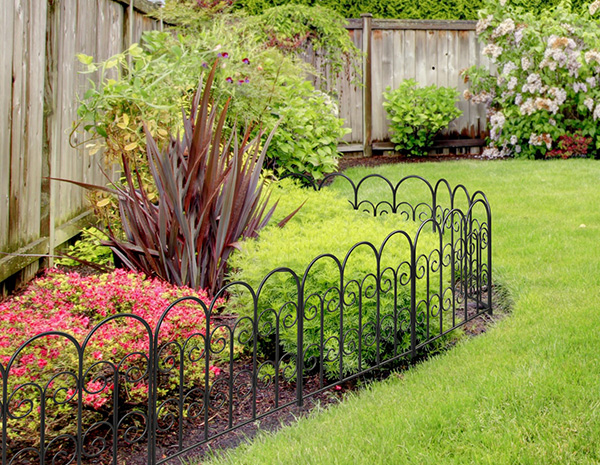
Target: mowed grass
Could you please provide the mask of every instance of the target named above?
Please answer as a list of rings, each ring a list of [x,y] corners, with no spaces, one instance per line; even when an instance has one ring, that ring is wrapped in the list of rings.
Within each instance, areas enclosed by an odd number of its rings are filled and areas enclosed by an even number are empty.
[[[514,302],[511,314],[482,336],[468,340],[402,374],[349,397],[338,406],[317,413],[275,434],[262,434],[250,444],[231,451],[214,463],[247,464],[586,464],[600,463],[600,162],[584,160],[538,162],[512,161],[475,161],[409,164],[350,170],[346,173],[357,180],[368,173],[381,173],[393,181],[413,173],[434,181],[442,177],[454,184],[464,184],[470,191],[483,190],[489,198],[493,216],[493,252],[495,277],[508,288]]]

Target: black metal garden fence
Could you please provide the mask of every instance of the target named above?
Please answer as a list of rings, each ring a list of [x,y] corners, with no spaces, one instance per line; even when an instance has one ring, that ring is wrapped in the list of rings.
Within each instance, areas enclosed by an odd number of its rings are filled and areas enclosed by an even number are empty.
[[[60,331],[41,334],[24,343],[0,371],[2,379],[2,464],[123,463],[123,454],[135,447],[147,456],[147,464],[163,464],[221,435],[294,404],[301,406],[306,398],[360,375],[411,356],[479,315],[492,312],[491,239],[491,210],[483,192],[470,195],[464,186],[451,187],[444,179],[434,184],[412,175],[394,184],[380,175],[367,176],[357,183],[342,174],[334,174],[313,187],[318,190],[334,178],[348,184],[352,209],[377,215],[398,214],[399,226],[413,221],[418,227],[416,234],[410,234],[400,228],[391,232],[382,244],[358,243],[342,259],[326,253],[315,258],[301,275],[284,266],[269,273],[255,290],[245,282],[231,282],[221,289],[208,306],[196,298],[182,298],[167,308],[154,326],[133,314],[114,315],[97,325],[83,341]],[[101,328],[115,323],[140,326],[138,347],[120,360],[89,360],[89,344]],[[11,380],[29,351],[38,349],[46,338],[60,338],[71,353],[59,370],[20,385]],[[204,316],[203,325],[184,340],[164,340],[164,327],[174,322],[174,308],[192,303]],[[309,289],[310,276],[325,261],[335,273],[335,285],[319,292]],[[274,281],[289,283],[294,298],[274,306],[260,298]],[[373,269],[364,276],[349,275],[349,265],[356,250],[367,249],[373,258]],[[228,316],[221,308],[224,296],[245,294],[248,307],[241,317]],[[376,183],[384,183],[390,190],[384,199],[370,199],[367,192]],[[25,429],[38,440],[26,442],[13,433]],[[191,442],[185,439],[189,427],[197,431]],[[288,394],[295,385],[295,396],[282,396],[285,387]],[[429,245],[422,247],[425,235]]]

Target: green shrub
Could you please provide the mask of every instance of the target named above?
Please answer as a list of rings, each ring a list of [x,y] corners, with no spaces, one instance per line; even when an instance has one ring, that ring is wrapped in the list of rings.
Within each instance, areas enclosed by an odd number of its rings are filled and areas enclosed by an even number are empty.
[[[296,4],[278,6],[266,9],[259,14],[250,18],[250,26],[260,31],[266,44],[289,52],[296,53],[302,52],[310,47],[314,52],[326,60],[330,66],[333,73],[340,73],[346,64],[352,64],[352,59],[358,56],[360,52],[354,46],[345,27],[347,23],[346,19],[334,10],[327,7],[317,5],[307,6]]]
[[[346,18],[359,18],[362,13],[370,13],[379,18],[404,19],[431,19],[454,20],[477,20],[477,11],[490,1],[498,2],[497,0],[448,0],[314,0],[237,0],[233,8],[242,9],[250,14],[260,14],[266,9],[276,5],[286,5],[290,4],[313,5],[318,4],[333,9]],[[561,0],[509,0],[507,3],[522,7],[536,14],[553,9]],[[572,0],[573,8],[578,9],[585,5],[585,0]]]
[[[289,182],[275,188],[274,198],[280,190],[282,206],[307,201],[299,213],[282,229],[269,227],[265,229],[257,240],[246,241],[229,260],[234,273],[229,278],[246,282],[256,289],[267,273],[280,266],[289,267],[301,278],[312,259],[320,254],[331,253],[342,261],[352,246],[362,241],[370,241],[377,249],[391,231],[402,229],[414,238],[418,224],[402,221],[396,214],[377,217],[352,210],[346,199],[327,189],[317,192],[291,187]],[[367,245],[360,245],[349,257],[344,273],[345,282],[343,325],[347,338],[344,342],[344,375],[358,372],[358,327],[364,328],[361,354],[363,367],[375,361],[376,351],[374,332],[377,306],[375,293],[377,264],[374,252]],[[318,260],[308,273],[304,293],[306,301],[304,331],[305,364],[318,359],[321,334],[320,299],[325,299],[323,332],[325,353],[330,352],[329,361],[325,360],[324,367],[330,379],[340,376],[339,362],[333,355],[339,347],[340,313],[337,307],[339,299],[340,273],[332,258]],[[399,286],[396,305],[404,327],[396,333],[399,343],[394,353],[392,317],[394,313],[394,295],[393,290],[381,293],[380,315],[382,323],[381,359],[406,351],[410,343],[409,336],[410,286]],[[287,312],[294,318],[296,313],[285,302],[296,302],[298,297],[295,283],[288,273],[276,273],[266,283],[258,299],[258,314],[265,312],[259,320],[259,327],[275,323],[273,315],[266,309]],[[405,240],[396,239],[385,247],[381,261],[381,270],[391,267],[396,269],[400,263],[410,259],[410,249]],[[253,317],[253,307],[248,292],[237,291],[229,301],[242,317]],[[286,328],[281,318],[281,343],[286,353],[296,356],[297,340],[297,327]],[[421,235],[419,253],[430,252],[435,246],[433,235]],[[358,301],[352,302],[352,293],[362,298],[362,322],[359,326]],[[423,319],[417,330],[417,338],[424,337],[426,328]],[[426,286],[418,287],[418,299],[425,298]],[[389,269],[383,273],[383,278],[394,279]],[[263,341],[265,348],[274,341]],[[432,272],[431,280],[440,276]],[[400,272],[409,269],[404,264]]]
[[[341,128],[343,123],[337,116],[335,98],[317,93],[310,83],[303,83],[303,78],[315,71],[297,56],[297,51],[271,43],[274,34],[282,41],[296,34],[295,30],[276,29],[273,25],[278,19],[292,25],[295,16],[288,12],[269,12],[269,21],[263,23],[255,18],[236,17],[224,14],[214,16],[209,22],[198,22],[179,30],[179,34],[154,31],[143,33],[141,45],[135,44],[126,52],[116,55],[101,63],[93,63],[93,57],[81,54],[77,56],[88,73],[100,72],[100,84],[87,90],[78,109],[79,125],[93,136],[92,153],[102,148],[107,163],[120,162],[122,152],[139,165],[143,183],[154,200],[152,181],[144,155],[146,139],[141,126],[144,121],[161,148],[168,142],[168,135],[181,130],[181,107],[189,111],[193,92],[197,87],[199,78],[206,75],[208,64],[220,58],[220,65],[216,72],[213,89],[216,103],[221,106],[230,98],[230,109],[225,126],[226,130],[250,121],[259,122],[266,135],[279,124],[278,139],[266,155],[283,172],[308,172],[318,179],[325,170],[333,171],[336,166],[337,151],[335,145],[344,132]],[[342,19],[323,9],[312,11],[312,17],[319,18],[321,27],[311,29],[307,23],[312,9],[304,9],[302,31],[306,30],[306,43],[325,53],[339,69],[345,60],[358,53],[341,23]],[[325,122],[318,131],[302,131],[303,127],[316,120]],[[290,158],[293,152],[299,153],[297,159]]]
[[[93,227],[88,228],[84,228],[79,239],[74,244],[69,246],[66,253],[71,256],[80,260],[104,266],[113,266],[113,255],[111,250],[108,246],[103,246],[101,242],[108,240],[108,236],[98,229]],[[57,265],[70,266],[77,266],[83,263],[75,259],[66,257],[56,260]]]
[[[600,150],[600,133],[597,129],[597,121],[600,116],[600,56],[599,1],[586,6],[579,12],[572,12],[567,2],[539,18],[523,9],[500,3],[490,3],[488,9],[482,11],[477,28],[480,39],[484,44],[483,53],[489,57],[497,71],[491,74],[488,69],[473,67],[463,73],[471,88],[465,92],[465,97],[477,103],[484,103],[488,110],[490,130],[490,147],[486,152],[490,157],[511,155],[523,158],[543,158],[548,151],[561,150],[560,141],[575,135],[591,138],[590,151]]]
[[[337,107],[328,95],[314,89],[312,85],[301,77],[287,79],[286,85],[282,87],[285,96],[273,109],[273,114],[281,118],[281,123],[272,140],[267,155],[280,175],[291,173],[306,174],[317,180],[322,178],[324,174],[330,173],[336,170],[339,154],[337,150],[338,140],[350,130],[343,127],[343,120],[337,117]]]
[[[452,88],[432,86],[419,87],[413,78],[405,81],[396,89],[392,91],[389,86],[384,93],[384,101],[383,105],[388,115],[390,121],[391,141],[396,144],[395,149],[407,152],[412,155],[420,155],[425,154],[428,147],[432,145],[435,135],[453,120],[463,113],[455,105],[459,96],[458,91]]]

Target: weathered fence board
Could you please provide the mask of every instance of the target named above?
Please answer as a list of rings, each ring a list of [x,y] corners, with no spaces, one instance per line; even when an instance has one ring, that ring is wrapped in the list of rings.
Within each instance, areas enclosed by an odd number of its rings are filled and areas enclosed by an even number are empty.
[[[101,61],[129,46],[129,37],[126,31],[129,2],[117,2],[113,0],[59,0],[52,2],[33,0],[8,0],[3,3],[0,19],[0,37],[3,45],[0,49],[0,252],[32,255],[52,253],[55,247],[79,232],[88,219],[88,206],[82,189],[70,184],[47,181],[47,176],[97,183],[105,182],[99,166],[99,155],[91,157],[85,147],[85,135],[79,131],[73,134],[70,145],[69,135],[77,118],[78,97],[87,89],[89,77],[97,81],[97,76],[83,75],[76,57],[77,53],[86,53]],[[28,276],[37,270],[38,257],[1,254],[0,259],[0,282],[26,268]],[[144,16],[150,3],[134,0],[133,40],[138,41],[143,30],[158,29],[159,23]]]
[[[2,15],[0,15],[0,35],[3,44],[0,48],[0,213],[0,241],[3,245],[8,241],[9,227],[9,219],[8,215],[9,209],[10,179],[10,157],[12,120],[11,116],[12,100],[12,68],[14,35],[13,28],[14,3],[8,2],[3,8]]]

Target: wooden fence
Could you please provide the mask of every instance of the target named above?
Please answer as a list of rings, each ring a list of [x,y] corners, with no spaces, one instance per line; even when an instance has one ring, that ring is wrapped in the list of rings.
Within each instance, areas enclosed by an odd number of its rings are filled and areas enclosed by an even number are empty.
[[[89,222],[89,211],[83,190],[70,184],[47,181],[48,176],[98,183],[105,182],[99,168],[99,156],[90,156],[85,149],[84,134],[75,133],[71,142],[79,147],[73,148],[69,142],[69,134],[77,117],[78,96],[85,90],[89,76],[77,73],[81,69],[75,54],[84,53],[100,61],[127,48],[131,40],[138,41],[142,31],[159,28],[159,23],[144,16],[153,5],[144,0],[135,0],[132,13],[130,1],[100,0],[3,0],[0,18],[0,166],[0,251],[21,255],[0,255],[0,291],[32,276],[39,269],[40,259],[35,255],[52,254],[55,247],[80,232],[82,226]]]
[[[373,19],[370,15],[363,15],[362,19],[351,19],[347,28],[356,47],[363,52],[362,62],[357,65],[362,68],[362,85],[356,85],[357,76],[349,68],[338,76],[333,76],[324,59],[309,51],[304,58],[316,68],[320,75],[314,79],[315,85],[330,91],[335,90],[340,98],[340,117],[344,118],[351,131],[344,139],[345,144],[340,145],[340,150],[347,152],[363,152],[368,156],[374,150],[392,150],[386,113],[383,107],[383,92],[388,85],[394,90],[403,80],[413,78],[422,86],[433,85],[456,87],[461,93],[458,105],[463,112],[462,116],[451,123],[436,144],[438,148],[459,147],[478,152],[486,133],[486,116],[484,107],[466,101],[461,97],[466,85],[460,75],[460,71],[473,65],[489,66],[489,60],[483,54],[475,33],[476,21],[446,21],[394,20]]]

